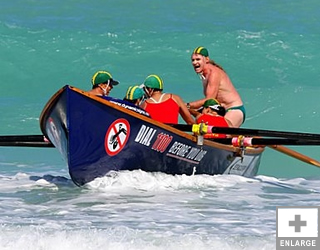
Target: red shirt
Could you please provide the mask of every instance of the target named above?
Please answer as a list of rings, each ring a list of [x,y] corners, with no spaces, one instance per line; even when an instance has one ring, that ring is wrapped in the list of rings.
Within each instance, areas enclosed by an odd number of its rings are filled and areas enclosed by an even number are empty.
[[[228,127],[228,124],[224,118],[225,117],[220,116],[216,116],[205,114],[203,114],[197,118],[197,123],[199,123],[203,122],[209,125],[219,127]],[[204,135],[204,138],[226,138],[226,135],[224,134],[208,134]]]
[[[146,105],[144,109],[150,114],[151,118],[160,122],[177,124],[178,123],[179,111],[180,108],[178,104],[172,99],[172,95],[171,94],[170,98],[162,102],[158,103],[153,103],[145,102],[145,106]]]

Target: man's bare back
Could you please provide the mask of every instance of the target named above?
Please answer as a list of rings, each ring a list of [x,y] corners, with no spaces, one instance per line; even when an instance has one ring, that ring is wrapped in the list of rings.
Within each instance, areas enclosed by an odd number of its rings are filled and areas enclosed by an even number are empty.
[[[210,98],[214,98],[218,100],[222,106],[223,106],[227,109],[231,107],[243,105],[242,101],[239,94],[234,87],[226,73],[222,70],[216,66],[209,64],[207,67],[207,75],[203,74],[204,77],[203,82],[203,89],[206,99]]]

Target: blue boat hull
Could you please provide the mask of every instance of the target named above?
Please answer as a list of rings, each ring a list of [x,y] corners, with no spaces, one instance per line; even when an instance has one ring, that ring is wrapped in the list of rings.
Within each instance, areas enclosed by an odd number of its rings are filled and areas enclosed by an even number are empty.
[[[85,184],[98,177],[105,176],[109,171],[134,170],[139,169],[149,172],[162,172],[170,174],[184,174],[188,175],[197,174],[236,174],[246,176],[253,176],[257,173],[263,149],[248,149],[242,159],[239,155],[239,149],[205,140],[202,146],[196,144],[197,137],[164,124],[155,121],[134,111],[121,100],[106,100],[100,97],[94,96],[71,86],[65,86],[50,99],[43,111],[40,118],[40,126],[43,133],[54,145],[60,152],[68,163],[70,176],[75,183],[80,186]]]

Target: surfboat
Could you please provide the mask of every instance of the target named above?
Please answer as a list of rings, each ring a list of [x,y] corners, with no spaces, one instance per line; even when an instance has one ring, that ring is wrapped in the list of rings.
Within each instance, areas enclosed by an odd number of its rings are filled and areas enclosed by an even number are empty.
[[[232,174],[251,177],[257,174],[261,158],[264,148],[248,147],[244,148],[218,143],[213,140],[203,139],[202,135],[196,135],[190,131],[181,131],[178,126],[172,126],[155,121],[149,117],[139,108],[119,99],[101,97],[92,95],[78,88],[67,85],[59,90],[53,95],[45,106],[40,116],[40,125],[42,132],[60,153],[67,163],[70,176],[76,185],[81,186],[99,177],[103,177],[111,171],[135,170],[139,169],[148,172],[161,172],[174,175],[187,175],[202,174],[213,175]]]

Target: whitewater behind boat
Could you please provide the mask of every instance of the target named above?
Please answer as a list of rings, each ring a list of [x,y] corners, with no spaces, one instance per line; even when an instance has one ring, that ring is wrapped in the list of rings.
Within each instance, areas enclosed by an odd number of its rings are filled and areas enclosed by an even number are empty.
[[[210,175],[221,174],[234,174],[249,177],[256,175],[264,148],[252,148],[248,147],[244,150],[230,145],[226,145],[205,139],[202,146],[197,144],[198,137],[190,132],[185,132],[168,125],[155,121],[145,115],[144,111],[122,100],[111,98],[106,99],[93,95],[74,87],[66,85],[53,95],[44,108],[40,117],[40,126],[43,133],[59,151],[68,164],[70,177],[77,185],[81,186],[99,177],[105,176],[109,171],[133,170],[140,169],[147,172],[161,172],[169,174],[206,174]]]

